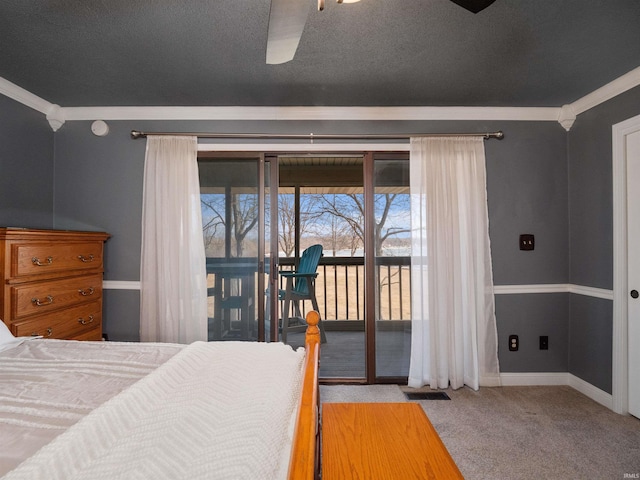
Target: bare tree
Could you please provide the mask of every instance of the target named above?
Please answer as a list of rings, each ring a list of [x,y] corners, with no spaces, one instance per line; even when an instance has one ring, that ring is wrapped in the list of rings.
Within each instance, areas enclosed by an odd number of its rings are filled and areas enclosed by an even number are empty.
[[[329,194],[307,195],[301,206],[299,226],[301,236],[311,233],[323,238],[334,253],[339,250],[348,249],[352,256],[364,245],[364,199],[362,194]],[[256,194],[230,194],[230,201],[232,232],[235,245],[235,256],[242,257],[245,250],[246,237],[256,226],[258,219],[258,204]],[[203,231],[207,250],[223,250],[225,229],[228,228],[225,219],[225,195],[219,194],[201,195],[203,210]],[[376,221],[374,227],[376,257],[381,255],[385,240],[410,231],[410,229],[388,226],[392,208],[402,202],[407,202],[406,195],[390,194],[380,194],[375,196],[376,208]],[[279,248],[286,256],[292,256],[295,248],[296,223],[295,208],[295,196],[288,194],[279,196],[278,215],[279,220],[278,237]]]
[[[353,234],[353,226],[343,218],[328,212],[325,210],[323,215],[329,217],[328,224],[330,248],[334,257],[339,250],[350,250],[352,258],[356,251],[360,246],[360,237]],[[338,205],[335,195],[322,195],[323,201],[331,203],[331,211],[339,211],[342,205]],[[326,238],[326,233],[322,236]],[[323,229],[326,231],[326,227]]]
[[[228,227],[226,216],[226,194],[206,194],[201,196],[201,204],[203,208],[203,235],[206,252],[222,256],[226,255],[225,248],[225,232]],[[235,245],[235,256],[241,257],[246,249],[245,241],[248,234],[254,229],[258,219],[258,204],[256,195],[248,194],[229,194],[232,234]]]
[[[224,204],[224,194],[203,194],[201,197],[202,212],[203,230],[203,237],[206,251],[208,255],[214,254],[224,250],[224,233],[225,227]]]
[[[257,195],[251,194],[231,194],[231,210],[233,225],[233,234],[235,242],[236,252],[236,257],[242,257],[245,249],[244,241],[248,233],[254,228],[258,221],[258,203]]]
[[[296,224],[295,207],[295,199],[294,195],[288,194],[279,195],[278,204],[278,244],[280,249],[286,257],[292,257],[295,247]]]
[[[393,237],[403,233],[409,233],[411,232],[410,228],[405,228],[391,227],[385,228],[385,225],[389,219],[389,216],[392,204],[398,199],[398,194],[381,194],[376,196],[376,204],[382,204],[382,212],[379,221],[376,221],[375,225],[376,253],[377,256],[381,255],[384,242],[391,237]],[[407,195],[401,195],[402,200],[407,201]]]
[[[364,199],[362,194],[342,194],[338,195],[320,194],[319,198],[322,212],[338,219],[350,227],[350,247],[353,254],[364,242],[365,235],[364,230]],[[376,212],[380,212],[374,227],[376,257],[381,255],[384,242],[391,237],[404,233],[409,233],[411,229],[385,226],[389,220],[393,202],[398,203],[398,194],[380,194],[375,196]]]
[[[278,230],[278,239],[279,249],[283,252],[286,257],[293,257],[295,248],[296,226],[295,197],[293,194],[280,194],[278,204],[278,217],[279,221]],[[309,234],[317,234],[316,222],[314,222],[318,217],[315,206],[316,200],[313,195],[302,195],[300,203],[300,207],[299,230],[301,239],[305,237]]]

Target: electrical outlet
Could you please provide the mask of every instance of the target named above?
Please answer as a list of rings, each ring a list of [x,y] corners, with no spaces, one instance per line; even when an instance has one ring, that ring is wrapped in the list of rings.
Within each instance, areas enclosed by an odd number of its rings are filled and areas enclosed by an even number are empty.
[[[533,234],[521,234],[519,238],[519,246],[520,250],[530,251],[534,250],[535,246],[535,238]]]
[[[548,336],[540,336],[539,339],[539,346],[540,350],[548,350]]]
[[[509,351],[518,351],[519,345],[519,340],[518,335],[510,335],[509,338]]]

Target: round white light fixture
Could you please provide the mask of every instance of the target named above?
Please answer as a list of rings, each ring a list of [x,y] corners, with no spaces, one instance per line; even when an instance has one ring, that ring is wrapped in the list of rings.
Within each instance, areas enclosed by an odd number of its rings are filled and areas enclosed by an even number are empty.
[[[102,137],[107,135],[109,132],[109,127],[104,121],[100,120],[97,120],[92,123],[91,127],[91,131],[92,131],[94,135]]]

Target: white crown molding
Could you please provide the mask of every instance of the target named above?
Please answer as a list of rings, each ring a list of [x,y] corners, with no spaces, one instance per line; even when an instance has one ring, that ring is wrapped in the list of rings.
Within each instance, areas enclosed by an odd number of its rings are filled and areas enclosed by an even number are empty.
[[[53,104],[39,97],[11,82],[1,77],[0,78],[0,93],[26,106],[46,115],[52,108]]]
[[[569,131],[573,125],[575,121],[577,116],[572,106],[570,105],[564,105],[561,109],[559,114],[557,120],[563,127],[567,131]]]
[[[68,107],[64,109],[67,120],[223,120],[249,120],[272,121],[292,120],[296,121],[333,120],[368,121],[416,120],[420,121],[431,120],[445,120],[480,120],[557,121],[561,109],[554,107],[389,107],[302,107],[252,107],[248,106],[226,107],[190,107],[186,106],[160,107]]]
[[[111,120],[242,120],[275,121],[279,120],[302,121],[335,121],[339,120],[362,121],[454,121],[474,120],[535,121],[558,121],[568,132],[578,115],[630,89],[640,85],[640,66],[624,75],[570,104],[559,107],[350,107],[317,107],[313,106],[283,107],[253,107],[249,106],[227,107],[168,106],[146,107],[59,107],[0,77],[0,93],[46,115],[53,130],[58,130],[66,121]]]
[[[64,110],[59,105],[53,104],[39,97],[11,82],[1,77],[0,78],[0,93],[16,101],[41,113],[45,114],[48,121],[53,131],[57,131],[65,122],[65,117]]]
[[[51,127],[54,132],[58,130],[64,124],[66,120],[65,115],[65,110],[58,105],[54,104],[55,105],[51,105],[49,112],[47,112],[46,117]]]
[[[627,91],[640,85],[640,67],[634,69],[591,93],[573,102],[571,106],[576,115],[578,115]]]

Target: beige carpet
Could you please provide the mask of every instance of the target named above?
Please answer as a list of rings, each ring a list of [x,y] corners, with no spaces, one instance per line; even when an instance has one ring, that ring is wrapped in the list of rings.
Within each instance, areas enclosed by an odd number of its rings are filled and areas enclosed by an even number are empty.
[[[484,388],[477,392],[466,388],[455,391],[445,390],[452,400],[419,401],[466,479],[611,479],[640,478],[640,419],[616,414],[569,387],[503,387],[499,388]],[[412,389],[390,385],[360,386],[322,386],[320,390],[321,402],[405,402],[402,390],[417,391]]]

